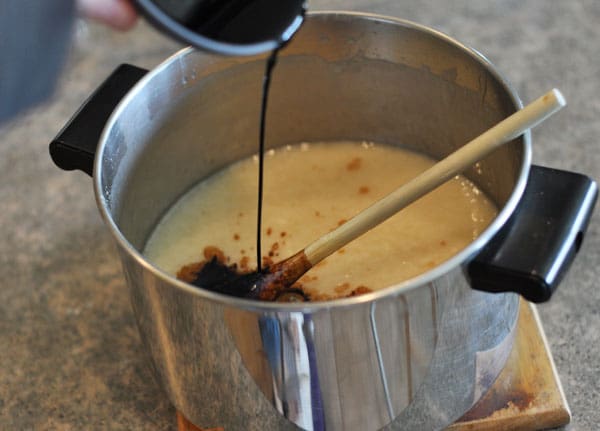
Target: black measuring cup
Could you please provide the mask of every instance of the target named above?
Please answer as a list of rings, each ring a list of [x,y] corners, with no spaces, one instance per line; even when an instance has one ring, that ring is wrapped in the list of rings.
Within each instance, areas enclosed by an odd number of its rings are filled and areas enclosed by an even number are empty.
[[[305,0],[133,0],[142,15],[160,30],[172,37],[200,49],[226,55],[252,55],[274,50],[287,42],[303,22],[305,7]]]

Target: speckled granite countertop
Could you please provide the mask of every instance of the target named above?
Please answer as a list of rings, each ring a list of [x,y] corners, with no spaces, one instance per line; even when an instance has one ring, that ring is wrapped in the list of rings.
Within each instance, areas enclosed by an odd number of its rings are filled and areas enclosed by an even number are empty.
[[[90,179],[81,173],[66,173],[54,167],[47,153],[47,143],[97,84],[123,61],[151,68],[179,48],[141,23],[132,33],[117,34],[95,26],[79,25],[75,45],[60,88],[52,101],[0,130],[0,414],[0,429],[174,430],[174,410],[153,380],[138,335],[114,245],[96,210]],[[594,0],[560,1],[539,0],[457,1],[411,0],[315,0],[310,3],[312,9],[339,9],[375,12],[402,17],[437,28],[486,54],[514,85],[526,102],[554,86],[561,88],[570,104],[568,108],[534,133],[534,163],[583,172],[600,180],[600,10],[600,3]],[[573,429],[596,430],[600,421],[600,289],[600,219],[597,211],[576,263],[552,301],[539,309],[562,382],[573,413]]]

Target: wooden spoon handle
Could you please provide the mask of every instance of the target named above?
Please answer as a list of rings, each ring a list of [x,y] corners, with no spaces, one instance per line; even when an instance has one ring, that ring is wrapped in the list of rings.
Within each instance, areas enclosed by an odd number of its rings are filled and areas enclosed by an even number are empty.
[[[416,177],[364,210],[334,230],[316,240],[305,248],[304,252],[310,263],[314,265],[337,250],[387,219],[411,203],[444,183],[486,156],[501,145],[512,140],[531,128],[535,126],[566,105],[565,100],[559,90],[553,89],[527,106],[508,117]]]

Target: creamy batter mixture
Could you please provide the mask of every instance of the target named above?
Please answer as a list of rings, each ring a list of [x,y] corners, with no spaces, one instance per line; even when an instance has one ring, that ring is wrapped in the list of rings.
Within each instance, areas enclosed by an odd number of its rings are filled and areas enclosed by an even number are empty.
[[[434,161],[419,154],[388,146],[370,143],[338,142],[301,144],[268,151],[265,160],[263,222],[262,242],[265,263],[280,261],[300,250],[313,241],[432,165]],[[460,251],[482,232],[496,215],[496,209],[489,199],[471,182],[462,176],[457,177],[408,207],[326,259],[308,272],[300,282],[313,301],[346,296],[353,291],[375,290],[387,287],[431,269]],[[145,255],[160,268],[174,275],[185,265],[203,260],[205,248],[222,250],[228,264],[237,263],[242,270],[256,269],[257,156],[238,162],[201,182],[174,205],[158,225],[147,243]]]

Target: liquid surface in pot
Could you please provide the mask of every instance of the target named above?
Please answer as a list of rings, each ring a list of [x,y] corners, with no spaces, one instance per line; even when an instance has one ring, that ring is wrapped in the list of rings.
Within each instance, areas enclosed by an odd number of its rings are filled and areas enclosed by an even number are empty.
[[[434,161],[419,154],[394,147],[370,143],[338,142],[301,144],[268,151],[265,158],[263,223],[262,233],[264,264],[277,262],[297,252],[313,241],[428,168]],[[313,300],[330,299],[387,287],[425,272],[445,261],[465,247],[484,230],[496,215],[495,205],[466,177],[457,176],[318,264],[299,280],[305,293]],[[206,251],[222,253],[228,264],[236,263],[241,270],[255,270],[257,167],[259,159],[255,156],[236,163],[204,180],[180,199],[159,223],[147,243],[144,255],[160,268],[175,276],[184,265],[204,260]]]

